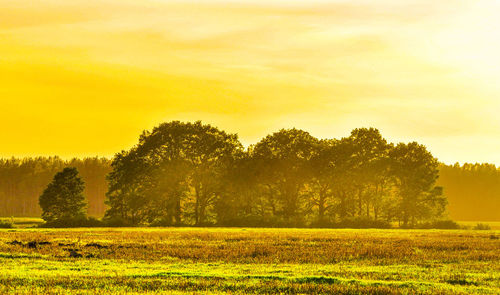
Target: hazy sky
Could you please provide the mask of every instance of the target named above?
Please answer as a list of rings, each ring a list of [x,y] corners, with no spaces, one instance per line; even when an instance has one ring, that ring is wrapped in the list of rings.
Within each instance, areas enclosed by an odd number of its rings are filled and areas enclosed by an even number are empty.
[[[239,134],[243,144],[254,143],[267,134],[284,127],[301,128],[320,138],[344,137],[355,127],[376,127],[391,141],[417,141],[426,145],[435,156],[446,163],[479,161],[500,164],[500,1],[462,0],[294,1],[250,1],[48,0],[0,0],[0,156],[60,155],[64,157],[79,156],[110,156],[135,144],[141,131],[170,120],[200,120]]]

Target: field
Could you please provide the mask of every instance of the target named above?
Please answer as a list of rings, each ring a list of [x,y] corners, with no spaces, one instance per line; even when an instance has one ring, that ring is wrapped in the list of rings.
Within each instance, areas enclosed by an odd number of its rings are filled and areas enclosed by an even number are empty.
[[[314,294],[321,293],[354,294],[364,293],[377,294],[456,294],[466,293],[500,294],[500,231],[444,230],[335,230],[291,229],[173,228],[138,228],[116,229],[102,228],[97,229],[0,229],[0,293],[39,294],[184,293],[289,293]]]

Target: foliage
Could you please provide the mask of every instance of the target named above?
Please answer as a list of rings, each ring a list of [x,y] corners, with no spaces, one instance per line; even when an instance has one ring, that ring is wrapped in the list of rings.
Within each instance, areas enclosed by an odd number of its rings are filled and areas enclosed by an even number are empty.
[[[355,217],[353,218],[346,218],[336,222],[327,221],[319,222],[311,224],[311,227],[324,228],[347,228],[360,229],[373,228],[388,229],[392,227],[391,223],[383,220],[377,220],[365,217]]]
[[[44,228],[66,228],[89,227],[101,227],[107,225],[95,218],[91,217],[80,216],[78,217],[66,217],[47,222],[39,225],[39,227]]]
[[[12,228],[14,227],[12,222],[7,220],[0,220],[0,228]]]
[[[20,200],[12,201],[12,193],[36,192],[40,183],[48,182],[46,178],[71,162],[85,168],[86,179],[92,180],[92,190],[88,185],[85,193],[92,191],[93,199],[89,202],[94,211],[103,212],[102,193],[107,182],[103,178],[104,172],[110,171],[106,203],[109,207],[104,221],[119,225],[147,225],[162,226],[203,225],[297,227],[348,224],[355,226],[352,220],[374,221],[384,228],[386,224],[396,222],[404,227],[414,227],[446,216],[447,199],[441,186],[436,185],[439,175],[440,164],[425,147],[417,143],[397,144],[388,143],[376,128],[355,128],[347,138],[318,140],[305,131],[296,129],[283,129],[267,136],[257,143],[244,150],[236,135],[228,133],[200,122],[188,123],[176,121],[163,124],[142,134],[137,145],[116,155],[111,163],[104,159],[94,159],[63,161],[57,158],[25,160],[0,160],[0,183],[0,200],[6,202],[4,208],[12,208],[11,203],[28,204],[28,210],[23,207],[22,212],[32,212],[33,204],[20,194]],[[22,175],[33,175],[31,179],[23,176],[23,182],[34,180],[33,186],[20,189],[16,180]],[[2,191],[2,187],[13,188]]]
[[[40,206],[43,210],[42,217],[48,223],[60,221],[64,220],[65,221],[72,219],[78,220],[86,217],[86,202],[84,194],[83,196],[84,187],[84,183],[80,177],[76,168],[64,168],[63,170],[55,175],[53,181],[49,184],[40,197],[39,202]]]
[[[441,188],[434,185],[438,176],[438,162],[423,146],[416,143],[394,145],[387,143],[378,130],[373,128],[354,129],[349,137],[338,140],[318,140],[305,131],[296,129],[283,129],[268,136],[244,151],[237,138],[209,125],[174,121],[162,124],[151,131],[144,132],[136,146],[115,156],[109,178],[110,187],[107,196],[107,203],[110,207],[106,214],[106,219],[118,217],[134,225],[147,224],[156,226],[195,225],[298,227],[321,225],[356,227],[387,227],[393,221],[398,221],[407,227],[442,216],[447,202]]]
[[[303,215],[303,208],[301,208],[301,201],[304,197],[304,189],[308,181],[310,181],[314,167],[311,167],[310,161],[317,149],[318,140],[305,131],[295,129],[282,130],[264,138],[251,149],[250,155],[254,163],[259,184],[264,189],[265,193],[268,197],[267,202],[271,207],[273,215],[284,218],[289,225],[296,225]]]
[[[149,223],[176,224],[182,224],[186,218],[197,225],[208,223],[209,210],[215,204],[222,194],[224,189],[224,181],[231,161],[242,150],[242,146],[235,135],[228,134],[209,125],[202,125],[201,122],[185,123],[175,121],[168,123],[162,124],[149,132],[144,132],[140,138],[138,145],[128,151],[124,151],[116,156],[112,163],[113,170],[108,177],[110,185],[107,195],[107,204],[111,207],[106,213],[106,218],[119,217],[133,224]]]
[[[426,222],[418,225],[418,228],[425,229],[460,229],[461,227],[459,224],[454,221],[450,220],[436,220],[438,221]]]
[[[103,158],[92,158],[63,160],[57,157],[39,157],[35,158],[18,158],[0,159],[0,216],[38,216],[42,213],[38,203],[39,196],[51,181],[54,175],[65,167],[76,167],[86,185],[84,193],[89,203],[88,214],[92,216],[103,216],[106,209],[104,202],[108,185],[105,176],[111,171],[110,160]],[[471,164],[451,165],[439,164],[439,177],[436,184],[444,188],[444,192],[449,203],[447,210],[451,219],[463,221],[499,221],[498,213],[500,206],[500,170],[493,164]],[[251,186],[252,177],[251,160],[244,159],[245,164],[237,164],[240,176],[231,171],[232,183],[239,181],[241,185],[238,193],[242,195],[236,203],[232,197],[220,204],[223,208],[217,209],[218,221],[227,217],[223,214],[240,215],[256,214],[254,201],[258,192],[240,189],[244,185]],[[332,202],[328,199],[333,198],[330,191],[326,198],[329,203],[325,210],[325,216],[328,220],[332,214],[339,215],[343,212],[338,203],[341,195],[337,194],[337,202]],[[329,164],[319,165],[323,163],[320,157],[314,165],[315,171],[328,178],[329,176],[323,172],[319,172],[321,166],[332,172],[332,177],[336,175],[334,168],[339,166]],[[319,217],[318,195],[310,197],[308,207]],[[337,175],[349,180],[345,168],[340,168],[344,173]],[[340,151],[348,151],[344,149],[336,149]],[[378,216],[379,220],[386,216]],[[372,208],[371,215],[375,215]],[[328,141],[339,142],[333,139]],[[339,157],[343,155],[336,152]],[[243,212],[230,212],[234,210]],[[316,184],[311,183],[312,188]],[[229,210],[230,205],[234,206]],[[470,226],[474,227],[475,223]]]
[[[398,192],[396,200],[395,214],[405,227],[409,225],[415,226],[419,220],[423,220],[441,215],[444,211],[447,202],[445,197],[443,197],[443,188],[435,186],[439,173],[438,166],[438,161],[427,151],[425,147],[415,142],[407,144],[398,144],[395,148],[390,151],[389,156],[391,163],[391,169],[397,182],[396,188]]]
[[[103,226],[106,227],[130,227],[135,226],[127,220],[123,219],[119,217],[111,217],[113,218],[108,218],[101,221]]]

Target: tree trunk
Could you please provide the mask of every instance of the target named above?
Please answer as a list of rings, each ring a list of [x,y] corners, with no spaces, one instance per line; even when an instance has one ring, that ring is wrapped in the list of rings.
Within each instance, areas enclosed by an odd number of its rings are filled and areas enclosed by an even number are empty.
[[[360,189],[358,189],[358,214],[361,218],[362,214],[362,190]]]
[[[199,194],[198,189],[195,189],[196,193],[195,210],[194,215],[195,213],[195,225],[198,225],[199,223]]]
[[[175,216],[174,214],[175,222],[176,224],[180,224],[182,223],[181,216],[181,199],[178,195],[176,198],[175,205]]]
[[[326,194],[325,190],[321,189],[320,192],[318,206],[318,220],[321,222],[325,221],[324,220],[325,209],[326,201]]]
[[[368,199],[366,202],[366,215],[369,219],[370,215],[370,206],[369,206],[370,204]]]

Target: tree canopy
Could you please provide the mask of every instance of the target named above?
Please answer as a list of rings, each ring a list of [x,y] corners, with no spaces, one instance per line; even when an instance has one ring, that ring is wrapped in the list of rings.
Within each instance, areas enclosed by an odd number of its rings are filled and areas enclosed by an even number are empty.
[[[228,167],[243,149],[236,135],[229,134],[209,125],[204,125],[200,122],[186,123],[175,121],[160,125],[149,132],[145,132],[141,135],[138,145],[128,151],[124,151],[117,155],[112,163],[113,170],[108,177],[110,188],[108,194],[108,204],[111,208],[106,213],[107,218],[119,218],[135,224],[143,222],[167,224],[181,224],[188,221],[197,225],[205,223],[209,217],[210,210],[222,193],[225,177],[227,177]]]

